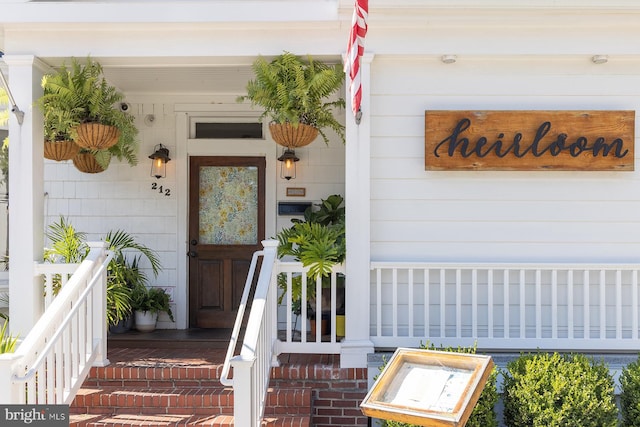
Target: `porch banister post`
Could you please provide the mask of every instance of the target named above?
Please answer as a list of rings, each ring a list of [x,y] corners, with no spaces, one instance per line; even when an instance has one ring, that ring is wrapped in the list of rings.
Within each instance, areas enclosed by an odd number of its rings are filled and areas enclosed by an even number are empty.
[[[367,355],[375,350],[369,334],[370,286],[370,130],[371,118],[370,95],[370,73],[373,54],[364,54],[361,64],[362,100],[361,104],[362,112],[361,123],[357,125],[351,112],[350,97],[346,96],[347,102],[345,162],[346,249],[345,321],[346,323],[345,338],[342,342],[340,364],[342,368],[359,368],[367,366]]]
[[[43,115],[34,103],[42,94],[41,80],[47,67],[34,55],[6,55],[2,58],[8,66],[8,82],[17,106],[25,113],[23,124],[19,124],[14,114],[9,115],[9,250],[10,263],[9,274],[10,326],[11,334],[24,338],[33,327],[43,310],[42,279],[34,274],[34,262],[41,262],[43,258],[44,238],[44,194]]]
[[[0,355],[0,404],[17,404],[21,403],[20,398],[20,391],[22,383],[19,383],[12,380],[13,374],[13,368],[22,356],[14,353],[5,353]],[[24,387],[21,392],[24,396]]]
[[[92,366],[104,367],[110,364],[107,358],[107,318],[106,311],[107,277],[107,269],[105,269],[101,275],[99,284],[97,284],[92,295],[92,309],[93,317],[92,321],[93,329],[93,338],[97,343],[96,356]],[[91,252],[98,252],[94,266],[94,270],[100,267],[106,256],[107,243],[103,242],[87,242]]]

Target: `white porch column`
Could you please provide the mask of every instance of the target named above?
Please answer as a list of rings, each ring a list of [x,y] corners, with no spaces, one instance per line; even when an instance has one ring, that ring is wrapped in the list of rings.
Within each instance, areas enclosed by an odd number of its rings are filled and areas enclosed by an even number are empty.
[[[34,277],[34,263],[43,260],[44,229],[44,197],[43,118],[41,112],[33,103],[42,95],[41,81],[46,66],[33,55],[7,55],[2,58],[8,66],[9,74],[9,85],[17,106],[25,113],[23,124],[19,124],[14,114],[10,114],[9,131],[9,293],[10,305],[10,325],[11,333],[23,339],[28,333],[42,313],[42,280]]]
[[[365,54],[361,63],[361,81],[363,94],[361,104],[362,114],[361,123],[357,125],[351,112],[350,100],[347,93],[346,141],[345,170],[346,250],[347,255],[345,296],[346,302],[346,336],[341,348],[341,368],[367,367],[367,354],[374,351],[373,344],[370,340],[369,324],[370,320],[370,148],[370,126],[371,122],[370,97],[370,72],[373,54]]]

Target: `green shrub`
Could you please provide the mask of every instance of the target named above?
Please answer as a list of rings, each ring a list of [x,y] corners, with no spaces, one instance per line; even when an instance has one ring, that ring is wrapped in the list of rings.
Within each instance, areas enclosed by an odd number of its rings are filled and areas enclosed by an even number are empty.
[[[604,362],[598,362],[583,355],[576,355],[542,354],[524,355],[509,363],[504,374],[504,421],[508,427],[550,427],[559,426],[604,427],[617,425],[617,409],[615,402],[613,378]]]
[[[633,427],[640,426],[640,358],[623,368],[620,378],[621,393],[620,394],[620,402],[622,418],[622,427]]]
[[[498,395],[496,383],[497,377],[497,369],[494,368],[488,379],[482,392],[471,414],[469,419],[465,425],[467,427],[496,427],[498,423],[495,411],[495,406],[498,400]],[[450,347],[444,348],[437,348],[432,344],[428,343],[419,347],[422,349],[443,351],[470,354],[476,354],[476,347],[471,347],[464,348],[462,347],[454,348]],[[386,420],[382,422],[381,426],[394,427],[413,427],[413,425],[400,422]]]

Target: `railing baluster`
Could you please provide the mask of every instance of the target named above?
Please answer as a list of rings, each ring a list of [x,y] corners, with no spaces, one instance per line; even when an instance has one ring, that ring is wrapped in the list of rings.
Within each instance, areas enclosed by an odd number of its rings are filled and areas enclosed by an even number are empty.
[[[315,282],[316,288],[315,292],[316,298],[315,316],[316,320],[316,333],[315,342],[319,344],[322,340],[322,323],[323,319],[322,294],[322,277],[317,277]]]
[[[461,331],[462,315],[462,298],[461,275],[461,270],[456,268],[455,298],[456,310],[456,314],[455,337],[460,338],[462,337]]]
[[[621,270],[616,270],[616,339],[622,339],[622,274]]]
[[[536,326],[535,329],[536,338],[539,339],[542,337],[542,327],[541,323],[542,319],[542,291],[541,274],[541,270],[537,269],[535,272],[535,323]]]
[[[487,272],[487,281],[488,303],[488,307],[487,330],[489,339],[494,339],[494,330],[495,326],[494,323],[494,288],[493,273],[493,269],[489,269]]]
[[[446,282],[445,269],[440,269],[440,337],[443,338],[446,336],[445,334],[446,318],[445,320],[446,303],[445,294]]]
[[[473,269],[472,272],[472,336],[477,338],[478,334],[478,286],[477,269]]]
[[[632,339],[637,341],[638,337],[638,328],[639,326],[638,311],[639,313],[638,306],[640,302],[638,299],[638,270],[634,269],[632,272]]]
[[[397,338],[398,334],[398,291],[397,274],[397,270],[395,267],[392,271],[392,336]]]
[[[567,305],[568,303],[567,312],[567,320],[568,328],[567,335],[569,340],[574,338],[574,282],[573,269],[569,269],[567,273]]]
[[[430,335],[429,325],[430,323],[430,271],[427,267],[424,270],[424,336],[426,337]]]
[[[376,271],[376,303],[377,301],[376,310],[376,316],[377,336],[382,336],[382,269],[378,268]]]
[[[599,338],[602,339],[606,338],[606,281],[605,270],[600,270],[599,284],[600,296],[599,307],[600,305],[600,334]]]
[[[584,334],[583,339],[587,340],[591,338],[590,327],[590,274],[589,270],[584,270],[583,275],[583,287],[584,309],[583,315],[584,329]]]
[[[520,309],[519,313],[520,317],[520,333],[519,338],[523,339],[526,338],[526,292],[525,285],[526,281],[525,270],[520,268],[519,279],[519,303]]]
[[[510,281],[510,276],[509,271],[506,267],[503,272],[503,279],[504,309],[503,315],[504,317],[504,338],[510,338],[510,297],[509,293]]]
[[[408,269],[408,336],[413,338],[414,334],[414,305],[413,290],[414,284],[413,273],[414,269]]]
[[[551,290],[552,288],[551,297],[551,306],[552,326],[551,324],[552,332],[552,338],[557,340],[558,336],[558,300],[557,296],[558,290],[558,272],[555,268],[552,271],[552,275]]]

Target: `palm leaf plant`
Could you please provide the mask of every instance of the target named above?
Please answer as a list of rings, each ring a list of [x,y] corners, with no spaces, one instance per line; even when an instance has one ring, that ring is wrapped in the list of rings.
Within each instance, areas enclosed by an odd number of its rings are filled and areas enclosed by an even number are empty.
[[[108,267],[107,282],[107,317],[110,325],[114,325],[128,316],[132,312],[131,291],[139,285],[145,286],[148,278],[140,266],[142,258],[147,258],[153,274],[157,276],[161,269],[161,263],[157,253],[145,245],[138,243],[132,235],[123,230],[116,230],[107,232],[103,240],[108,244],[108,250],[113,251],[114,255]],[[89,251],[86,241],[86,233],[77,231],[70,222],[61,216],[58,222],[50,224],[46,236],[51,242],[51,247],[45,250],[45,259],[49,262],[78,263],[85,259]],[[132,253],[138,253],[131,258]],[[54,290],[59,290],[59,284]]]
[[[17,345],[18,337],[14,337],[7,332],[8,322],[5,321],[0,330],[0,354],[7,353],[11,353],[15,351]]]
[[[278,258],[290,257],[309,268],[307,275],[307,298],[315,299],[316,281],[320,277],[324,287],[330,286],[330,275],[334,266],[343,263],[346,257],[345,222],[345,211],[342,206],[343,198],[339,195],[333,195],[325,199],[318,205],[319,209],[308,208],[305,212],[303,220],[293,220],[294,224],[289,228],[281,230],[277,236],[279,242],[278,251]],[[300,313],[302,290],[302,276],[294,276],[292,280],[292,297],[293,309],[296,314]],[[287,285],[284,275],[279,275],[278,284],[282,291],[279,302],[281,303],[287,289]],[[313,314],[312,307],[309,308],[308,314]]]
[[[248,82],[246,87],[247,95],[238,97],[239,103],[249,99],[253,106],[258,106],[264,109],[260,119],[268,118],[272,123],[289,124],[295,128],[304,125],[316,128],[327,145],[329,141],[325,129],[332,129],[345,143],[344,125],[338,121],[334,115],[334,110],[345,107],[345,100],[340,97],[334,99],[333,95],[342,88],[344,81],[344,72],[339,64],[330,65],[308,56],[306,61],[290,52],[286,52],[269,61],[262,57],[257,58],[252,66],[256,78]]]

